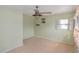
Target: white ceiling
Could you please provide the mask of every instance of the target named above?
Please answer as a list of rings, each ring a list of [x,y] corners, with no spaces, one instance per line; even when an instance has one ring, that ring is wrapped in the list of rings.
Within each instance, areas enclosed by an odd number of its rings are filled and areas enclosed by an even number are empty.
[[[75,10],[76,6],[77,5],[39,5],[39,11],[43,12],[44,10],[44,12],[51,11],[53,16],[54,13],[55,14],[69,12],[73,12]],[[3,8],[10,9],[23,12],[25,14],[29,15],[33,15],[35,7],[35,5],[0,5],[0,8]]]

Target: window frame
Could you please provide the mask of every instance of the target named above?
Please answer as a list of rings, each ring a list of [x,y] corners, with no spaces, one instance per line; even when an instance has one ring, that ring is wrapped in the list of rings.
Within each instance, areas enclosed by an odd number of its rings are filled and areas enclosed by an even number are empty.
[[[69,30],[69,20],[67,19],[61,19],[57,21],[57,29],[66,30]],[[63,23],[65,24],[61,24],[60,21],[62,20],[67,20],[68,22],[67,24]],[[66,25],[67,27],[67,29],[65,28],[61,28],[62,25]]]

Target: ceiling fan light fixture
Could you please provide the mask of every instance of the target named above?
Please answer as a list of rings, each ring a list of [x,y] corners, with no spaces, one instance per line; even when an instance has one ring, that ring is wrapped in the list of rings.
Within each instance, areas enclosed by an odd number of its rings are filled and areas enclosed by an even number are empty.
[[[36,12],[32,15],[35,16],[43,16],[38,12]]]
[[[32,16],[43,16],[40,14],[35,14]]]

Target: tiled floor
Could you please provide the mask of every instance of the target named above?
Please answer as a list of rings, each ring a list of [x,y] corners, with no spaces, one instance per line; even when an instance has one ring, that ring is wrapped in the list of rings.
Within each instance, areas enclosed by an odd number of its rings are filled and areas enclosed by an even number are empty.
[[[64,53],[69,52],[74,52],[74,46],[73,45],[69,45],[64,43],[60,43],[54,42],[50,40],[38,38],[33,38],[35,37],[29,39],[25,39],[24,41],[24,45],[21,47],[19,47],[8,52],[9,53],[28,53],[26,52],[31,53],[53,53],[51,52],[58,53],[62,53],[66,52]]]

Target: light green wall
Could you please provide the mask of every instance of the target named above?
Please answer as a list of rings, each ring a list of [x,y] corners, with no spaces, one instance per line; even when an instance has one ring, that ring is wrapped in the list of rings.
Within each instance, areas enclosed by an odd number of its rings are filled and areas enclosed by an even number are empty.
[[[34,18],[36,17],[31,16],[23,15],[21,12],[9,10],[4,9],[0,9],[0,52],[4,52],[8,50],[9,49],[15,48],[16,47],[22,45],[23,41],[22,43],[23,39],[29,38],[33,36],[41,37],[43,38],[47,38],[54,41],[60,42],[64,41],[63,42],[69,43],[67,44],[72,44],[73,39],[72,41],[72,34],[71,36],[72,32],[73,31],[67,30],[57,30],[55,26],[57,20],[65,18],[69,18],[68,19],[73,17],[74,13],[69,13],[54,15],[46,16],[38,17],[38,19]],[[41,23],[41,20],[39,20],[43,17],[47,18],[46,19],[46,23],[45,24]],[[35,26],[36,23],[38,23],[41,25],[39,26]]]
[[[0,52],[5,52],[9,50],[19,46],[23,44],[22,39],[23,41],[23,18],[22,13],[15,11],[4,9],[0,8]]]
[[[52,15],[46,16],[36,17],[34,22],[36,23],[34,24],[38,23],[41,25],[39,26],[35,26],[35,36],[44,38],[52,40],[58,42],[62,42],[62,41],[69,44],[72,44],[73,41],[72,36],[72,31],[70,30],[60,30],[56,29],[56,21],[58,21],[60,19],[69,19],[70,21],[70,17],[71,19],[74,15],[74,13],[66,13],[62,14]],[[41,23],[41,18],[46,18],[46,23],[45,24]]]
[[[26,15],[23,15],[23,38],[26,39],[31,37],[34,36],[34,20],[33,22],[34,17]]]

